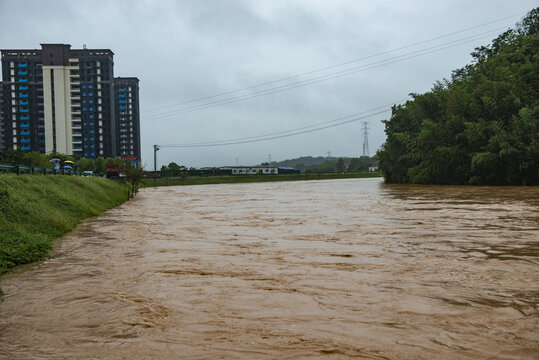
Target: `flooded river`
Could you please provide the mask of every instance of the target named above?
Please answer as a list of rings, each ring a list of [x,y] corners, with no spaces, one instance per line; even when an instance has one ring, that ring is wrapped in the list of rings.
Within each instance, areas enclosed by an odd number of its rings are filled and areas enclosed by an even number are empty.
[[[0,359],[203,359],[226,358],[259,359],[363,358],[372,359],[539,359],[539,188],[384,185],[379,179],[348,180],[146,188],[133,200],[83,224],[59,241],[54,257],[42,263],[20,268],[2,279],[1,285],[6,295],[0,307]]]

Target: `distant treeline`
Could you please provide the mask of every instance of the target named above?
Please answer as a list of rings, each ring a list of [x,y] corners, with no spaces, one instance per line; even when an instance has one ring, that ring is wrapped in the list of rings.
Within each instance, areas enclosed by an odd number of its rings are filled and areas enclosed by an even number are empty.
[[[381,169],[387,182],[403,183],[513,185],[539,185],[539,8],[534,8],[516,27],[501,34],[488,46],[479,47],[472,53],[473,63],[453,72],[451,79],[436,83],[430,92],[423,94],[412,94],[414,99],[403,105],[393,106],[391,119],[385,122],[386,142],[378,153]]]
[[[323,173],[336,172],[359,172],[368,171],[370,166],[378,166],[378,158],[375,156],[371,157],[367,156],[355,157],[319,157],[305,156],[299,158],[270,163],[266,162],[260,165],[264,165],[290,167],[305,172]]]

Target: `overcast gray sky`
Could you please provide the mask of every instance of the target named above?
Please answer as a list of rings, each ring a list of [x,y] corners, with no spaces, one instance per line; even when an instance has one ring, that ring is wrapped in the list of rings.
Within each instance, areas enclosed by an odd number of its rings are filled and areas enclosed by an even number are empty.
[[[476,46],[485,45],[498,34],[511,27],[539,2],[532,0],[361,1],[329,0],[235,0],[147,1],[0,0],[0,48],[38,49],[41,43],[68,43],[74,48],[110,48],[115,54],[115,76],[137,76],[140,80],[142,156],[146,167],[153,168],[153,144],[187,144],[246,138],[311,126],[400,101],[412,93],[427,92],[435,81],[450,77],[451,71],[470,62],[470,54]],[[360,156],[363,148],[362,121],[369,121],[369,149],[372,156],[385,140],[382,121],[389,118],[390,111],[324,130],[260,142],[201,148],[162,148],[158,153],[158,166],[173,161],[189,167],[231,165],[253,165],[269,160],[282,160],[305,155],[322,156]]]

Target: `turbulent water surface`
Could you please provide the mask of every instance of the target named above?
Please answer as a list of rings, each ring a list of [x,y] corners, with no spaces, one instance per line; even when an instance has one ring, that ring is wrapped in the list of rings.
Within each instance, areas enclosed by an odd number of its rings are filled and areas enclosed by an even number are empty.
[[[84,224],[60,240],[52,260],[18,269],[1,280],[6,297],[0,307],[0,359],[61,359],[294,358],[443,359],[539,359],[539,187],[464,187],[385,185],[378,179],[346,180],[156,188],[142,190],[135,199]]]

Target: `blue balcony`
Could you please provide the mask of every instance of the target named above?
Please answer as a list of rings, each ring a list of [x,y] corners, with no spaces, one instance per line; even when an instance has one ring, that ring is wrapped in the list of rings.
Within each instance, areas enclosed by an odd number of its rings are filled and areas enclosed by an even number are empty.
[[[21,149],[24,150],[29,151],[30,150],[30,146],[22,146]]]
[[[20,116],[20,120],[28,120],[31,118],[28,116]]]
[[[26,79],[19,79],[18,82],[28,82],[28,80]]]
[[[45,151],[45,147],[39,147],[40,152],[41,151]]]
[[[119,106],[119,109],[127,109],[127,106]]]
[[[120,103],[125,103],[128,101],[120,99],[119,102]]]
[[[117,96],[122,97],[126,97],[126,94],[120,94]]]
[[[19,70],[18,75],[27,75],[27,71],[20,71]]]
[[[118,91],[121,92],[125,92],[126,90],[126,88],[119,88]]]
[[[21,67],[27,67],[27,64],[23,63],[20,63],[16,66]]]
[[[20,135],[30,135],[30,132],[28,131],[22,131],[21,130]]]
[[[22,90],[28,90],[28,86],[19,86],[19,88],[17,89]]]
[[[29,143],[30,141],[30,139],[20,139],[19,142],[22,143]]]
[[[19,105],[27,105],[30,103],[27,101],[19,101]]]
[[[28,94],[19,94],[19,98],[28,98]]]
[[[22,124],[21,123],[20,128],[29,128],[29,124]]]
[[[29,111],[29,109],[20,109],[20,112],[23,113],[28,113]]]

